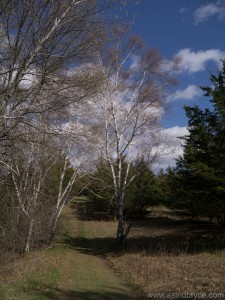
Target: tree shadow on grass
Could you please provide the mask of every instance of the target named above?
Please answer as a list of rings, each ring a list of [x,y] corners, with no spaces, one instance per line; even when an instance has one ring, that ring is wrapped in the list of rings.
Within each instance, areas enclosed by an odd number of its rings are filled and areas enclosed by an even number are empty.
[[[192,220],[189,215],[185,215],[182,211],[180,212],[165,212],[161,215],[155,216],[150,213],[150,214],[143,216],[130,216],[129,214],[125,217],[125,221],[132,224],[132,228],[137,227],[141,229],[145,229],[149,230],[153,232],[165,229],[167,231],[178,231],[183,230],[187,236],[192,236],[198,239],[202,236],[210,236],[215,238],[213,239],[220,239],[224,234],[223,230],[214,222],[210,221],[205,218],[201,218]],[[79,202],[72,204],[76,218],[83,221],[110,221],[115,220],[113,216],[105,212],[100,212],[98,206],[92,201],[83,200]]]
[[[126,295],[123,290],[118,289],[114,289],[111,287],[102,287],[110,292],[98,292],[89,290],[85,291],[68,290],[55,287],[51,285],[41,284],[37,281],[30,281],[26,289],[22,290],[25,294],[36,298],[33,299],[54,300],[109,300],[127,300],[132,299],[131,296]]]
[[[199,254],[200,253],[210,253],[220,251],[224,251],[225,247],[224,243],[220,241],[210,241],[206,239],[194,240],[187,240],[183,239],[183,236],[176,235],[176,236],[172,235],[170,236],[166,236],[150,237],[146,237],[142,236],[128,239],[125,249],[126,253],[142,253],[146,255],[156,256],[161,255],[178,256]]]
[[[146,255],[156,256],[159,255],[170,255],[174,256],[187,255],[191,255],[206,252],[212,252],[221,251],[225,249],[225,244],[221,241],[205,239],[191,239],[187,240],[183,235],[172,234],[168,235],[168,234],[164,236],[150,237],[143,236],[129,237],[127,241],[123,248],[119,247],[116,242],[116,239],[112,238],[90,238],[78,237],[74,238],[69,236],[65,237],[64,242],[66,246],[76,250],[82,253],[92,255],[103,256],[109,254],[116,255],[120,255],[126,253],[142,253]]]
[[[67,246],[77,250],[83,253],[95,255],[103,255],[109,253],[113,253],[118,254],[122,252],[135,253],[141,252],[147,255],[152,255],[165,254],[174,255],[195,254],[205,252],[213,252],[223,250],[225,249],[224,236],[224,232],[214,223],[205,219],[193,220],[189,218],[180,218],[176,219],[169,216],[151,216],[151,215],[146,218],[138,218],[129,220],[132,225],[131,232],[123,248],[118,248],[116,238],[107,237],[99,238],[71,237],[68,235],[64,237],[64,242]],[[90,200],[77,203],[74,207],[76,210],[76,217],[81,220],[87,221],[92,220],[102,221],[102,216],[97,214],[94,216],[92,215],[96,208]]]
[[[127,249],[130,251],[138,251],[142,250],[148,254],[153,254],[163,252],[176,255],[183,254],[192,254],[204,252],[211,252],[223,250],[225,249],[225,240],[224,231],[214,223],[210,221],[202,219],[197,220],[183,219],[178,220],[167,217],[149,217],[149,219],[133,221],[133,230],[134,236],[127,241]]]
[[[117,246],[116,239],[114,238],[109,237],[99,238],[94,238],[76,237],[72,237],[68,235],[64,235],[63,242],[66,246],[72,249],[79,251],[79,252],[87,254],[100,256],[108,253],[117,252],[120,250]]]

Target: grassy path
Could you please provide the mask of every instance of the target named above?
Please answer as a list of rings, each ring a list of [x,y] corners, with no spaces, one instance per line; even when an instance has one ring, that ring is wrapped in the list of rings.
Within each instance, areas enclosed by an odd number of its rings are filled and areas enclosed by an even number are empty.
[[[107,228],[114,225],[110,221],[106,227],[106,222],[91,220],[80,219],[75,216],[74,208],[68,207],[64,210],[63,225],[64,229],[57,246],[49,249],[34,252],[4,266],[1,270],[0,281],[0,299],[5,300],[29,300],[33,299],[42,300],[59,300],[63,299],[80,300],[124,300],[132,299],[132,294],[126,285],[115,274],[107,265],[106,261],[99,254],[105,249],[109,248],[109,243],[113,243],[113,237],[107,234],[112,234],[112,228]],[[81,203],[82,215],[84,218],[85,214],[86,205]]]

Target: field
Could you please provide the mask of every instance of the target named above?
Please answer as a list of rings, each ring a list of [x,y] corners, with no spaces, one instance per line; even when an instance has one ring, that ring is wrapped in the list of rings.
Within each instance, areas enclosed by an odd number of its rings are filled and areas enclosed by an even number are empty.
[[[132,227],[126,247],[119,251],[115,242],[116,222],[104,213],[97,212],[95,207],[89,202],[81,200],[65,208],[61,223],[61,229],[55,242],[51,247],[11,259],[7,259],[0,265],[0,299],[8,300],[51,299],[99,300],[130,299],[134,298],[143,299],[159,293],[165,297],[174,293],[193,293],[195,297],[203,295],[211,295],[215,299],[225,299],[225,255],[223,234],[215,224],[204,219],[193,221],[186,216],[174,213],[162,206],[156,207],[143,219],[131,218]],[[184,298],[176,296],[176,300]]]
[[[225,256],[223,234],[219,228],[207,220],[197,220],[193,221],[187,217],[176,215],[163,207],[155,207],[149,217],[141,221],[133,221],[133,227],[128,242],[127,249],[122,253],[118,255],[109,255],[108,259],[111,261],[115,269],[120,270],[121,274],[127,278],[142,290],[142,295],[160,293],[166,295],[174,293],[180,294],[189,293],[193,293],[196,297],[202,293],[209,296],[212,292],[214,298],[218,299],[225,298]]]
[[[211,292],[214,298],[225,298],[225,263],[224,234],[217,225],[207,219],[198,219],[193,221],[190,217],[186,216],[180,212],[175,213],[162,206],[152,208],[148,216],[143,219],[131,218],[128,221],[133,225],[125,249],[122,251],[110,250],[103,253],[119,276],[122,276],[131,286],[135,294],[143,298],[148,294],[161,293],[165,295],[175,293],[180,294],[185,293],[193,293],[196,297],[200,293],[204,293],[208,296]],[[89,207],[89,213],[82,214],[80,211],[79,217],[93,227],[97,224],[101,224],[100,228],[108,228],[107,237],[99,236],[98,240],[99,250],[103,244],[108,245],[114,241],[109,238],[115,234],[115,222],[111,220],[107,220],[105,215],[94,213],[94,209],[90,202]]]

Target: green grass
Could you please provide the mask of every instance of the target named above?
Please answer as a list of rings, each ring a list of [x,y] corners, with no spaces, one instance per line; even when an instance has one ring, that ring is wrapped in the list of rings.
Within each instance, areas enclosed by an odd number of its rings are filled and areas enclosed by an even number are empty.
[[[132,300],[132,294],[127,286],[131,287],[135,294],[145,298],[148,293],[182,292],[186,291],[195,293],[204,292],[225,292],[225,252],[223,242],[218,240],[219,234],[217,227],[210,223],[204,222],[192,222],[181,217],[170,216],[170,212],[163,210],[161,215],[161,208],[157,211],[152,213],[149,218],[140,220],[132,220],[132,228],[128,238],[127,248],[120,252],[115,251],[116,222],[106,219],[105,215],[96,213],[82,200],[65,208],[61,220],[60,230],[52,248],[36,251],[4,264],[0,269],[0,300],[67,300]],[[74,212],[77,204],[79,209],[79,215]]]
[[[52,291],[55,285],[60,281],[61,277],[61,273],[58,267],[47,266],[42,272],[35,272],[27,273],[21,280],[13,282],[9,284],[1,285],[0,290],[0,299],[16,299],[20,300],[27,299],[34,299],[41,300],[54,299]]]
[[[62,219],[61,229],[52,248],[39,250],[23,256],[12,262],[6,263],[0,268],[0,300],[61,300],[65,299],[78,300],[125,300],[132,299],[132,295],[129,289],[121,279],[117,277],[113,271],[102,257],[95,254],[101,249],[105,249],[109,247],[107,235],[110,234],[109,240],[112,241],[112,229],[107,227],[105,223],[99,222],[87,222],[84,220],[79,220],[75,217],[73,205],[65,208]],[[111,222],[108,226],[115,226]]]

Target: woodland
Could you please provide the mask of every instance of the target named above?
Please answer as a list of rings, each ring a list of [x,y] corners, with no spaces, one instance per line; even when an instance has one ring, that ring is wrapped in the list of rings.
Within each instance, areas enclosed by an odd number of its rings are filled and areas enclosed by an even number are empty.
[[[51,243],[55,235],[61,214],[65,206],[79,196],[85,196],[95,204],[99,211],[115,218],[117,226],[116,237],[119,246],[124,246],[132,228],[128,218],[136,217],[144,219],[154,206],[161,205],[192,218],[204,218],[215,224],[223,231],[225,226],[225,62],[219,73],[211,75],[212,87],[202,87],[210,108],[203,110],[197,106],[184,108],[188,119],[188,136],[181,137],[184,153],[177,159],[176,166],[155,172],[154,163],[163,155],[168,154],[176,148],[177,142],[171,139],[163,133],[160,122],[166,106],[166,91],[172,85],[176,84],[175,72],[179,67],[179,58],[175,57],[166,63],[159,50],[146,45],[142,39],[129,33],[129,27],[122,16],[117,21],[110,14],[115,6],[123,7],[125,1],[87,1],[83,0],[43,1],[32,0],[28,1],[4,0],[0,4],[0,208],[0,253],[24,253],[40,248]]]

